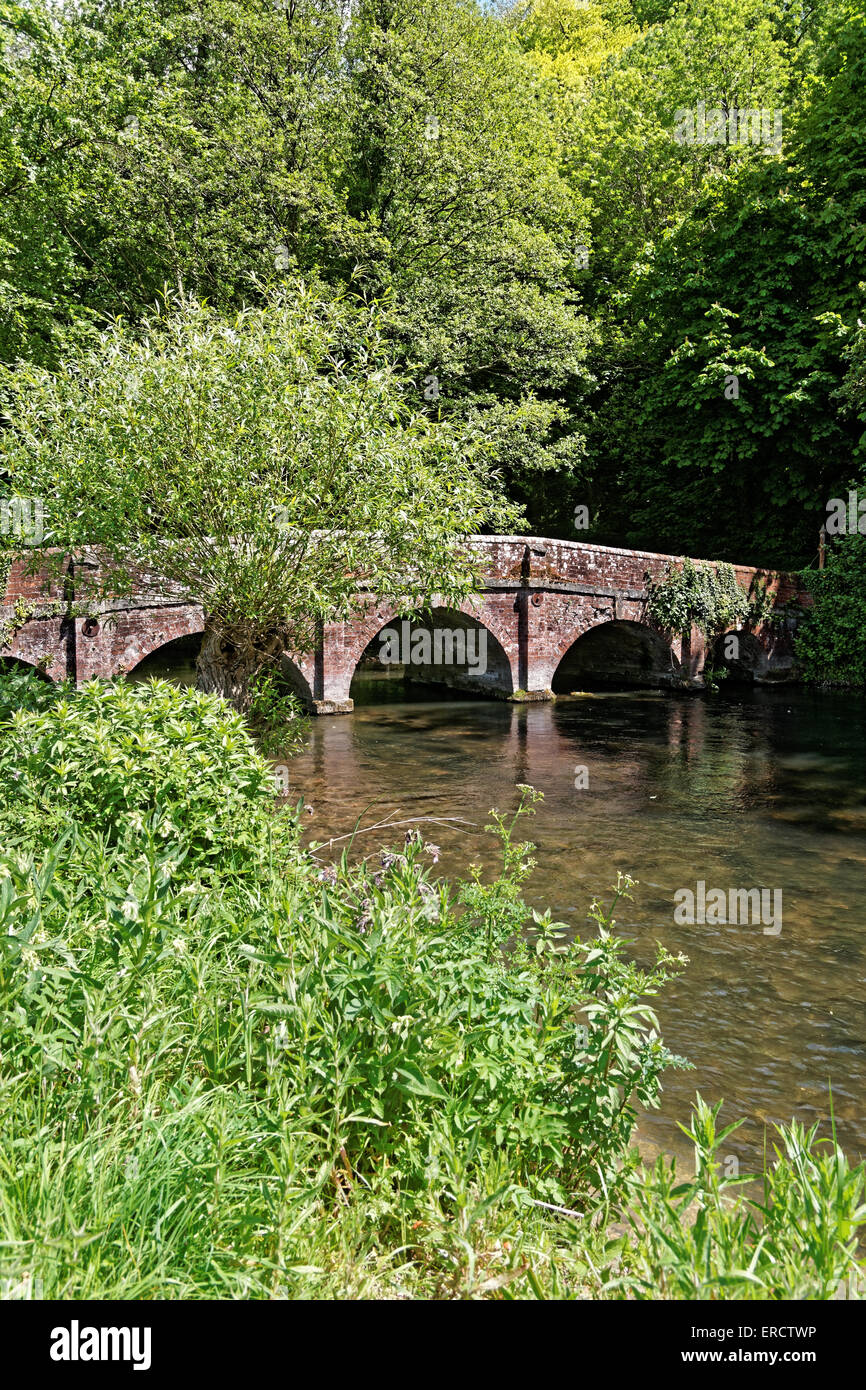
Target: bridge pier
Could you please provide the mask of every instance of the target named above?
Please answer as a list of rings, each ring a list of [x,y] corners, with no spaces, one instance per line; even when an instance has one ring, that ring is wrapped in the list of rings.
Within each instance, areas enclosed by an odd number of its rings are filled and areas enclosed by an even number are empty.
[[[427,627],[486,632],[491,664],[482,671],[454,667],[443,679],[458,688],[472,688],[522,703],[553,700],[554,678],[577,640],[599,628],[618,623],[648,633],[671,666],[663,673],[658,657],[644,663],[645,683],[699,682],[707,656],[704,639],[696,629],[681,639],[668,640],[646,621],[646,575],[661,576],[676,558],[561,540],[497,536],[470,538],[483,567],[480,593],[455,611],[434,598]],[[122,675],[171,640],[203,632],[203,611],[167,585],[162,594],[143,593],[122,601],[100,601],[90,610],[86,595],[99,575],[96,556],[66,564],[61,575],[27,575],[27,560],[16,560],[7,573],[5,591],[0,593],[0,657],[40,666],[54,679],[84,680]],[[359,614],[350,621],[322,627],[314,652],[294,654],[285,663],[286,674],[306,705],[318,715],[352,712],[351,684],[363,656],[382,630],[404,616],[372,594],[359,593]],[[791,672],[790,637],[765,625],[748,635],[758,651],[752,666],[761,680]],[[735,566],[738,581],[746,590],[760,578],[781,603],[799,596],[797,586],[785,577]],[[444,677],[442,665],[410,669],[427,681]]]

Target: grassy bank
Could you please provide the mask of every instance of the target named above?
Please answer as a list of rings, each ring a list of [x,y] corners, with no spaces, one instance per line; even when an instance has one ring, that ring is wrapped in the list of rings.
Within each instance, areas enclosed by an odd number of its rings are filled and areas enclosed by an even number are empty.
[[[503,858],[496,879],[444,883],[435,877],[436,850],[417,835],[357,866],[322,864],[300,847],[296,813],[276,810],[273,778],[238,717],[218,700],[163,684],[55,689],[28,677],[5,676],[0,691],[0,1275],[12,1295],[34,1290],[48,1298],[543,1297],[829,1297],[852,1276],[865,1178],[836,1147],[795,1126],[780,1133],[760,1204],[745,1199],[720,1167],[716,1112],[697,1100],[691,1121],[697,1171],[683,1182],[667,1161],[645,1171],[632,1141],[636,1112],[657,1103],[665,1068],[681,1064],[660,1039],[653,1000],[687,963],[660,950],[653,970],[639,971],[612,926],[621,880],[608,908],[592,904],[593,940],[569,943],[559,925],[527,908],[520,893],[532,867],[532,846],[516,838],[537,794],[519,788],[512,812],[491,817]]]

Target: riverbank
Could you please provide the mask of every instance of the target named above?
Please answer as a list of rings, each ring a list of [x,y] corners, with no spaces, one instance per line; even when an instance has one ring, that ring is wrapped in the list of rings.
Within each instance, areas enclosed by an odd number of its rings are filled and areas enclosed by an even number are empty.
[[[713,1112],[698,1101],[692,1137],[702,1158],[694,1186],[670,1207],[667,1165],[648,1174],[633,1143],[635,1111],[655,1105],[662,1077],[680,1062],[659,1039],[653,1007],[685,964],[662,948],[646,972],[631,964],[606,909],[594,908],[594,942],[571,942],[555,919],[524,904],[533,848],[517,838],[538,797],[526,787],[492,823],[500,857],[498,873],[441,880],[437,844],[413,831],[365,865],[321,863],[299,845],[296,815],[275,810],[274,779],[236,716],[217,700],[167,685],[92,687],[68,694],[18,678],[0,743],[2,1004],[0,1138],[0,1245],[5,1286],[38,1288],[47,1298],[364,1297],[830,1297],[851,1268],[864,1175],[796,1129],[784,1139],[791,1153],[769,1169],[762,1243],[756,1210],[741,1201],[732,1224],[723,1143]],[[684,1212],[699,1196],[708,1210],[711,1251],[699,1250]],[[732,1262],[753,1258],[754,1278],[725,1282]],[[615,1220],[628,1228],[611,1246],[607,1236]],[[629,902],[625,878],[614,897]]]

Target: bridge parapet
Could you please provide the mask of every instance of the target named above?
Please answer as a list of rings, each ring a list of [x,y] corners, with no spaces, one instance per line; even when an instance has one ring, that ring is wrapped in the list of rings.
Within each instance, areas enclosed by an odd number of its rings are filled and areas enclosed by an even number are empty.
[[[651,629],[646,617],[646,575],[659,579],[670,565],[682,565],[682,557],[534,536],[478,536],[469,541],[484,567],[478,597],[461,605],[459,620],[488,628],[499,652],[495,680],[485,684],[503,696],[518,699],[550,699],[555,674],[575,642],[593,629],[610,623]],[[41,667],[54,678],[83,680],[126,673],[164,644],[203,631],[203,610],[177,587],[143,575],[140,591],[127,598],[94,601],[91,596],[99,558],[93,554],[73,560],[55,555],[56,568],[34,575],[27,558],[15,561],[8,570],[0,610],[0,658],[11,657]],[[290,664],[300,693],[320,713],[351,710],[350,686],[362,655],[379,632],[401,614],[372,595],[359,593],[359,614],[349,622],[324,626],[317,651],[297,654]],[[668,643],[671,681],[699,681],[706,655],[702,636],[695,630]],[[789,672],[792,660],[790,634],[758,629],[756,635],[763,675]],[[761,582],[782,604],[798,596],[794,579],[746,566],[733,566],[739,583],[748,591]]]

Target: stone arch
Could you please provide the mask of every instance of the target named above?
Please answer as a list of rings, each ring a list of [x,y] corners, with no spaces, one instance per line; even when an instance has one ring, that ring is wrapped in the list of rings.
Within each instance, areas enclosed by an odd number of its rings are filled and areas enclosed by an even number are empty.
[[[189,623],[191,631],[178,633],[165,641],[156,645],[132,668],[126,672],[129,679],[144,679],[149,674],[147,670],[148,664],[173,654],[178,656],[181,667],[194,664],[204,629],[202,623],[192,618]],[[299,699],[307,710],[313,709],[313,696],[309,684],[296,662],[286,654],[281,654],[278,664],[280,678]],[[186,683],[192,683],[191,671],[190,678]]]
[[[568,645],[562,654],[554,672],[551,685],[554,695],[587,688],[620,688],[625,687],[656,688],[668,685],[681,678],[681,664],[666,638],[647,624],[628,619],[617,618],[590,626]]]
[[[30,672],[50,684],[54,684],[55,679],[46,668],[44,663],[35,663],[23,657],[13,654],[0,654],[0,675],[15,671]]]
[[[132,610],[109,611],[90,618],[76,618],[75,623],[76,679],[80,682],[94,677],[105,678],[127,674],[173,640],[202,634],[204,627],[202,609],[192,604]]]
[[[142,678],[144,665],[182,643],[187,643],[192,648],[192,639],[201,639],[204,632],[203,614],[200,608],[186,607],[181,609],[173,608],[150,609],[143,612],[138,623],[124,633],[120,622],[117,630],[104,618],[99,619],[99,630],[91,640],[95,648],[108,646],[110,652],[109,663],[116,673]],[[89,634],[83,630],[80,644],[83,648]]]
[[[365,659],[376,661],[382,649],[388,646],[383,637],[381,648],[376,640],[389,631],[394,633],[400,656],[409,655],[406,675],[420,683],[438,685],[456,690],[499,698],[512,694],[516,687],[513,665],[506,643],[497,636],[495,615],[487,612],[483,603],[467,601],[454,607],[434,602],[423,615],[407,620],[395,610],[379,607],[357,626],[348,686],[344,698],[350,698],[351,686]]]
[[[164,666],[173,667],[176,673],[175,678],[182,684],[194,684],[194,669],[203,634],[199,631],[186,634],[180,634],[156,646],[133,667],[125,672],[127,679],[134,681],[144,680],[153,675],[163,674],[167,678],[171,678],[164,672],[160,672],[159,668]]]

